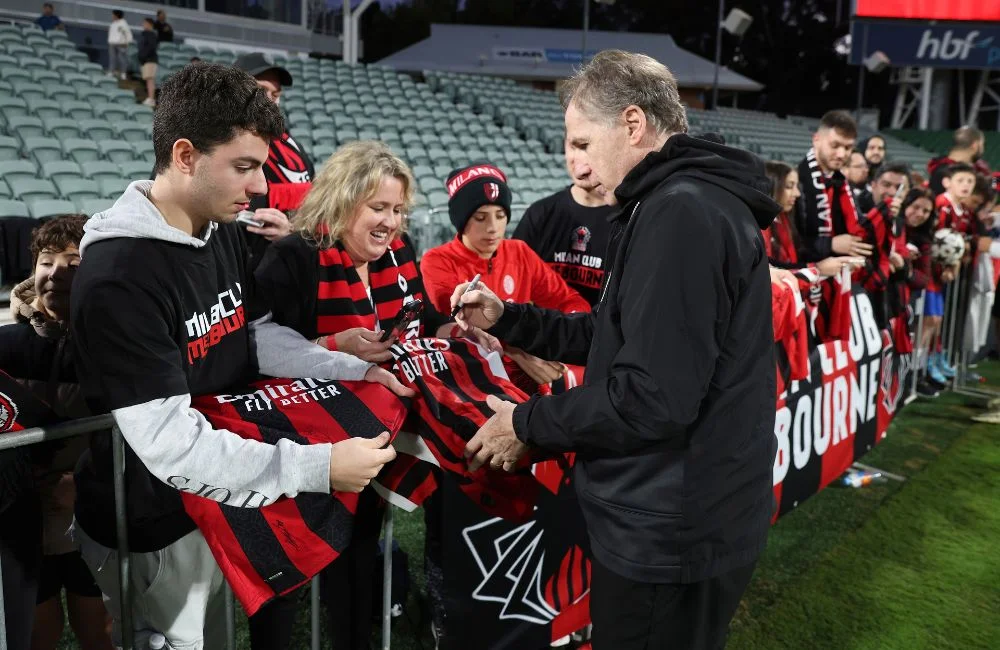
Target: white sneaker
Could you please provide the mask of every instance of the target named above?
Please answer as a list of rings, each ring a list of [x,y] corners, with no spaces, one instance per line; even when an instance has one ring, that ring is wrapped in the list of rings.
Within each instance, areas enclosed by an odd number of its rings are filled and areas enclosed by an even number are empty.
[[[155,101],[156,100],[151,97],[147,97],[144,101],[143,99],[142,105],[150,107],[155,107],[156,103]]]
[[[971,419],[976,422],[982,423],[993,424],[1000,424],[1000,411],[995,411],[971,417]]]

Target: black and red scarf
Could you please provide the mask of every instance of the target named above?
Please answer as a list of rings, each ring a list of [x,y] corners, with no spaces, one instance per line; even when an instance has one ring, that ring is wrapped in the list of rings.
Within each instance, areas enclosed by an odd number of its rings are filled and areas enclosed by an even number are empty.
[[[414,250],[405,239],[396,239],[382,257],[368,264],[371,299],[348,253],[339,241],[329,248],[318,250],[319,280],[317,288],[317,317],[316,330],[319,335],[329,335],[357,327],[363,327],[374,330],[378,324],[385,328],[390,324],[404,303],[416,299],[424,300],[424,291],[417,269]],[[416,338],[420,332],[420,318],[411,327],[404,338]]]
[[[858,226],[859,219],[852,192],[846,179],[840,171],[836,171],[829,175],[825,174],[818,163],[814,149],[810,149],[806,157],[798,166],[802,196],[800,200],[801,209],[796,212],[799,223],[799,232],[809,261],[818,261],[832,254],[830,239],[838,235],[849,233]]]

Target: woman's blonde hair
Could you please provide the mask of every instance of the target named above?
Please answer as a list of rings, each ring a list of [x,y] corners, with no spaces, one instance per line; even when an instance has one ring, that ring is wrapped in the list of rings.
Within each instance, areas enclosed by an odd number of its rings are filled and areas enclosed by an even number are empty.
[[[332,246],[346,231],[360,204],[376,193],[385,177],[394,177],[401,181],[404,187],[404,210],[408,213],[412,206],[415,184],[412,172],[406,163],[391,151],[388,146],[379,141],[356,141],[340,147],[324,164],[293,219],[293,227],[306,239],[324,248]],[[402,234],[407,228],[405,218],[398,234]]]

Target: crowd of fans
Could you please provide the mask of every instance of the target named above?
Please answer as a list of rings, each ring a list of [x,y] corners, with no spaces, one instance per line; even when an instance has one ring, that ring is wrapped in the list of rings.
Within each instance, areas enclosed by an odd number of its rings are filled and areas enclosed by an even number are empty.
[[[88,223],[82,214],[54,218],[38,228],[31,241],[34,274],[16,286],[10,301],[15,324],[0,328],[0,369],[23,381],[63,419],[113,409],[130,447],[130,502],[140,514],[169,498],[159,464],[173,463],[170,474],[214,475],[203,459],[176,451],[186,441],[208,440],[213,432],[178,394],[218,388],[258,371],[278,376],[325,376],[392,383],[368,372],[368,363],[387,363],[393,341],[380,335],[403,301],[420,300],[424,309],[406,336],[468,337],[491,349],[502,347],[508,373],[526,393],[564,391],[582,382],[584,369],[530,355],[479,330],[460,331],[450,315],[453,289],[476,276],[501,299],[572,313],[592,311],[600,302],[614,209],[573,146],[565,150],[569,187],[529,207],[510,239],[506,238],[513,199],[504,170],[492,161],[472,161],[440,180],[447,190],[454,240],[418,252],[405,232],[417,185],[407,164],[381,142],[358,142],[343,146],[316,172],[308,155],[285,129],[277,106],[292,77],[259,55],[246,55],[232,68],[195,63],[169,81],[154,123],[157,181],[133,183],[115,208]],[[913,348],[924,373],[917,387],[921,396],[935,397],[956,371],[942,348],[941,327],[948,295],[964,277],[964,318],[982,320],[971,293],[982,288],[980,269],[987,269],[990,295],[999,275],[995,181],[982,162],[983,134],[970,126],[957,130],[952,150],[928,166],[929,182],[893,159],[880,135],[858,142],[855,121],[841,110],[824,115],[801,164],[767,163],[771,196],[782,212],[763,232],[776,304],[793,292],[821,301],[822,286],[848,274],[869,294],[879,326],[892,332],[899,349]],[[21,588],[6,598],[9,648],[53,649],[62,632],[62,589],[72,630],[84,650],[112,648],[111,617],[118,618],[114,527],[108,435],[102,433],[36,453],[35,487],[0,511],[4,586],[20,572]],[[165,516],[140,519],[129,520],[133,554],[146,559],[133,564],[138,617],[146,632],[214,648],[205,611],[217,595],[218,572],[185,543],[192,529]],[[176,353],[138,335],[140,321],[161,319],[165,334],[174,295],[218,274],[223,288],[240,285],[248,311],[254,294],[271,312],[246,313],[252,333],[231,345],[227,368],[182,369]],[[351,547],[322,574],[323,596],[328,605],[330,633],[335,648],[368,648],[377,539],[384,503],[371,489],[362,491]],[[246,458],[247,467],[264,478],[247,479],[240,487],[263,493],[362,489],[387,452],[340,444],[319,464],[318,479],[280,470],[281,454]],[[252,648],[288,648],[300,598],[294,593],[270,602],[250,620]],[[174,38],[161,10],[156,21],[145,18],[139,55],[151,103],[155,95],[155,42]],[[254,224],[237,228],[174,218],[198,205],[228,210],[245,196]],[[117,9],[108,34],[112,74],[124,74],[126,48],[133,34]],[[443,522],[433,499],[426,504],[428,571],[433,574]],[[964,250],[954,262],[936,254],[936,234],[944,228],[961,236]],[[171,257],[121,244],[139,236],[170,242]],[[782,318],[800,318],[800,313],[774,311],[777,345],[796,335]],[[249,130],[270,140],[260,180]],[[106,262],[73,284],[84,251]],[[913,306],[921,295],[924,312],[920,341],[914,341]],[[64,28],[48,4],[38,23],[46,29]],[[209,180],[191,184],[183,173],[202,165]],[[202,589],[201,614],[188,612],[193,587]],[[981,327],[966,351],[976,353],[985,344]],[[209,81],[219,89],[214,100],[198,92]],[[173,575],[152,591],[153,578],[168,569]],[[128,290],[116,279],[124,273],[141,288]],[[204,251],[224,247],[213,259]]]

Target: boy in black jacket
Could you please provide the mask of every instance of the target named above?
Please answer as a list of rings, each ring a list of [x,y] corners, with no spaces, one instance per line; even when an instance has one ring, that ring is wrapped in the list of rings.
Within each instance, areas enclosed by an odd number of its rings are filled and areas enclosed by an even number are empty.
[[[612,50],[601,52],[562,88],[568,144],[587,158],[594,175],[620,209],[614,220],[602,296],[593,314],[565,315],[526,305],[502,303],[486,289],[453,295],[452,304],[462,303],[461,322],[491,328],[489,332],[543,357],[587,365],[585,385],[553,397],[535,396],[521,405],[492,400],[495,413],[465,449],[473,468],[488,462],[492,468],[511,470],[530,447],[577,454],[575,482],[593,550],[591,605],[594,650],[722,647],[732,617],[765,543],[773,510],[772,471],[776,448],[774,425],[775,374],[768,263],[761,230],[778,214],[761,161],[749,153],[686,135],[687,121],[672,73],[648,56]]]
[[[140,36],[138,47],[138,59],[141,65],[141,76],[146,85],[147,97],[143,102],[145,106],[155,107],[155,87],[158,64],[157,48],[158,44],[158,38],[153,19],[147,17],[143,21],[143,31]]]

